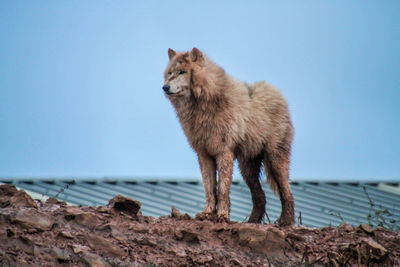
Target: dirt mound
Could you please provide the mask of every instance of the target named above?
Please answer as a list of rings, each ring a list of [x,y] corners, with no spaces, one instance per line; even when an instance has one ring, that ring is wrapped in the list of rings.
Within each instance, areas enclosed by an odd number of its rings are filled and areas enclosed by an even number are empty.
[[[400,235],[381,228],[373,229],[367,225],[356,227],[345,224],[339,227],[328,227],[320,229],[297,226],[282,228],[274,225],[239,223],[219,223],[195,220],[175,209],[170,216],[158,218],[141,216],[139,202],[122,196],[114,197],[107,206],[95,207],[84,207],[70,206],[53,198],[48,199],[45,203],[32,199],[23,191],[17,191],[13,185],[0,185],[0,266],[227,266],[375,266],[400,266]]]

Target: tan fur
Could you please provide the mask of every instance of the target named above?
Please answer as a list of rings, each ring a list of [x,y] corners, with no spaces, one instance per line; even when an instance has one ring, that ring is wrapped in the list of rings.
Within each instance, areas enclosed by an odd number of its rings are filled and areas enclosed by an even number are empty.
[[[168,49],[169,62],[164,74],[165,82],[164,89],[175,110],[190,144],[197,154],[202,175],[206,196],[206,203],[204,211],[197,216],[201,218],[212,218],[216,212],[219,219],[228,220],[230,208],[229,192],[231,184],[234,158],[237,158],[242,175],[250,189],[253,202],[253,209],[248,222],[261,222],[265,212],[265,196],[259,180],[260,167],[263,163],[267,174],[268,181],[273,191],[279,195],[282,203],[282,212],[279,221],[280,225],[289,225],[294,223],[294,203],[289,184],[289,163],[291,144],[294,132],[291,122],[287,104],[278,90],[264,82],[257,82],[251,85],[236,80],[230,76],[220,67],[208,58],[196,47],[190,52],[178,52]],[[218,187],[215,179],[218,171]]]

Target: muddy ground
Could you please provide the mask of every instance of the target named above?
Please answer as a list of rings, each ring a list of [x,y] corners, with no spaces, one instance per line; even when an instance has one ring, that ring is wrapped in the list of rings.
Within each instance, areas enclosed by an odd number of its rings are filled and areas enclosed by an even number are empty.
[[[400,266],[400,234],[381,228],[374,229],[365,224],[357,227],[344,224],[339,227],[311,228],[297,225],[283,228],[271,224],[221,223],[193,219],[174,209],[169,216],[158,218],[148,217],[140,215],[140,203],[122,196],[114,197],[107,206],[95,207],[84,207],[70,206],[53,198],[43,202],[33,199],[23,191],[18,191],[13,185],[0,185],[0,266],[228,266]]]

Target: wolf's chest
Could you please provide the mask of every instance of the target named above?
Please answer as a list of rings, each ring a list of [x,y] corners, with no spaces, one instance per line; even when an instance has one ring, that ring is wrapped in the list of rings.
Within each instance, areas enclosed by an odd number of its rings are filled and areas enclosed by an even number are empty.
[[[229,127],[226,126],[229,124],[222,124],[215,120],[215,118],[208,118],[207,120],[203,120],[199,119],[184,123],[183,121],[182,125],[185,133],[191,146],[196,150],[203,150],[207,151],[211,155],[216,155],[221,152],[225,150],[229,142]]]

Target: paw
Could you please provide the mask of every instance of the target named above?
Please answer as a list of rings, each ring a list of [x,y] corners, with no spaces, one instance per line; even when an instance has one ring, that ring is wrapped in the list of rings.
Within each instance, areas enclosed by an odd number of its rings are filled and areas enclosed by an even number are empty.
[[[253,213],[248,220],[248,223],[261,223],[262,221],[262,216],[253,216]]]
[[[216,216],[215,213],[203,212],[196,214],[196,219],[203,220],[207,220],[214,221]]]
[[[229,216],[223,215],[218,215],[217,217],[216,215],[216,220],[215,220],[216,222],[225,223],[229,223],[230,221],[230,220]]]
[[[216,222],[228,222],[226,223],[230,222],[229,211],[227,212],[223,212],[222,210],[218,210],[216,218]]]
[[[291,216],[283,216],[281,215],[277,222],[279,226],[286,227],[284,226],[289,226],[294,224],[294,218]]]

